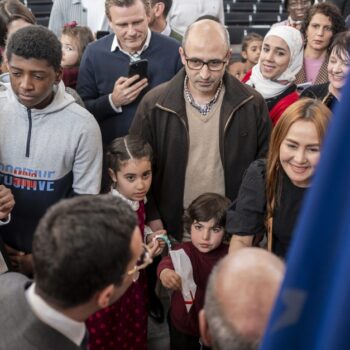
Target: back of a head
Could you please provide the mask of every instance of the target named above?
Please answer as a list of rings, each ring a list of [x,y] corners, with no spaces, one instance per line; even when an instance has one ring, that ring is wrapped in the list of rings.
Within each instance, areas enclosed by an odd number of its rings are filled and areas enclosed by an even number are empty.
[[[5,46],[7,35],[8,30],[8,26],[12,21],[20,19],[30,24],[36,24],[36,20],[34,16],[30,10],[22,3],[18,0],[2,0],[0,3],[0,46]]]
[[[250,350],[257,349],[268,321],[271,310],[284,275],[284,264],[278,257],[260,248],[244,248],[231,255],[226,256],[213,270],[208,283],[204,307],[212,344],[213,350]]]
[[[156,3],[162,3],[164,4],[163,17],[166,18],[172,6],[173,1],[171,0],[150,0],[152,8]]]
[[[129,205],[122,200],[108,195],[82,196],[64,200],[51,207],[41,220],[34,235],[33,248],[34,275],[38,293],[49,302],[62,308],[70,308],[88,302],[93,295],[110,284],[120,285],[123,280],[124,274],[132,255],[130,248],[131,239],[137,223],[136,215]]]
[[[22,28],[11,35],[7,44],[6,50],[7,59],[10,63],[12,54],[27,59],[32,59],[45,60],[49,66],[53,67],[55,71],[59,71],[61,66],[62,52],[60,42],[54,33],[45,27],[38,25],[34,25],[28,27]]]

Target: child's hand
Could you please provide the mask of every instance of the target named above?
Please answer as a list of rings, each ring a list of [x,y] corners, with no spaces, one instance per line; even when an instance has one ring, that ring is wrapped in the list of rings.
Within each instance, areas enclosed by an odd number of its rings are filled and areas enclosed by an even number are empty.
[[[152,232],[154,233],[148,235],[146,239],[147,239],[148,246],[150,249],[153,257],[161,254],[164,249],[164,248],[166,245],[165,241],[161,239],[157,239],[157,236],[162,235],[166,235],[166,230],[159,230],[155,232]]]
[[[181,277],[173,270],[166,268],[160,273],[160,280],[164,287],[169,289],[176,290],[181,290]]]

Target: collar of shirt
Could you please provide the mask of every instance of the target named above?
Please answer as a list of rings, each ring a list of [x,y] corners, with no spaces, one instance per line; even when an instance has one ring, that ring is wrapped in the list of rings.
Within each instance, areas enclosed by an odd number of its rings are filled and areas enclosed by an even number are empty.
[[[212,107],[216,102],[219,96],[222,89],[223,82],[221,80],[216,92],[214,96],[208,103],[204,104],[200,104],[195,101],[188,87],[188,76],[186,75],[184,82],[184,94],[187,100],[195,109],[199,111],[202,116],[206,116],[210,111]]]
[[[85,323],[76,321],[66,316],[54,309],[43,300],[35,291],[35,282],[26,290],[26,298],[32,310],[37,317],[43,322],[52,328],[56,330],[62,334],[73,342],[78,346],[80,346],[83,340],[86,330]]]
[[[170,36],[171,32],[171,28],[168,22],[167,21],[166,26],[162,32],[160,33],[167,36]]]
[[[298,21],[293,20],[290,16],[289,16],[287,20],[289,25],[293,27],[300,25],[304,24],[302,23],[304,22],[300,20]]]
[[[111,47],[111,52],[114,52],[117,48],[122,52],[127,55],[131,58],[133,58],[133,56],[131,53],[127,52],[120,47],[118,40],[116,35],[115,34]],[[148,29],[146,40],[141,50],[138,51],[134,53],[135,56],[135,54],[139,55],[147,49],[150,43],[151,37],[151,32],[149,28]]]

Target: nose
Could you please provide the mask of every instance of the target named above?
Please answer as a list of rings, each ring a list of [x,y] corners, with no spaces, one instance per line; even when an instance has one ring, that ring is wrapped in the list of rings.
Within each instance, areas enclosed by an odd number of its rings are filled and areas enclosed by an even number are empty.
[[[136,32],[133,24],[129,24],[128,29],[128,35],[132,36],[135,35]]]
[[[28,75],[24,75],[21,80],[20,83],[20,88],[23,90],[31,90],[33,89],[33,85],[31,77]]]
[[[305,150],[301,149],[298,149],[295,154],[294,158],[297,163],[301,164],[305,162]]]
[[[338,61],[333,67],[333,72],[337,73],[342,71],[342,62]]]
[[[208,229],[204,228],[202,236],[202,238],[204,241],[208,241],[210,238],[210,229]]]
[[[324,28],[323,28],[320,26],[317,31],[317,35],[319,36],[323,36],[324,34]]]
[[[205,64],[204,64],[200,71],[200,75],[202,79],[206,79],[205,80],[209,78],[210,74],[210,72],[208,66]]]
[[[274,61],[274,54],[272,50],[270,50],[266,53],[265,54],[265,60],[272,62]]]
[[[139,179],[136,184],[137,188],[137,190],[143,190],[145,187],[145,183],[143,179]]]

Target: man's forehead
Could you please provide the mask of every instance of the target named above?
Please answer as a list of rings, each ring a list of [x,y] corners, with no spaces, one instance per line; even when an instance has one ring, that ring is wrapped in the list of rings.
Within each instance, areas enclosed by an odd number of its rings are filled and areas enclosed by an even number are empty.
[[[109,8],[109,12],[112,19],[115,22],[132,21],[134,17],[135,18],[138,17],[142,19],[143,18],[147,18],[147,14],[146,11],[145,6],[141,0],[136,0],[134,3],[129,6],[123,6],[113,5]]]
[[[218,54],[227,52],[228,48],[224,30],[221,25],[213,21],[208,20],[204,20],[197,23],[194,23],[188,31],[184,49],[187,51],[191,50],[210,51],[217,51]]]

